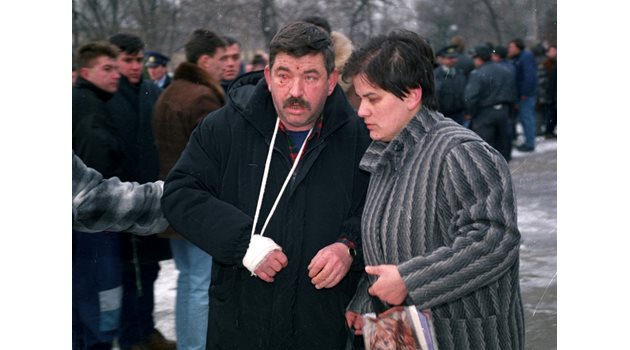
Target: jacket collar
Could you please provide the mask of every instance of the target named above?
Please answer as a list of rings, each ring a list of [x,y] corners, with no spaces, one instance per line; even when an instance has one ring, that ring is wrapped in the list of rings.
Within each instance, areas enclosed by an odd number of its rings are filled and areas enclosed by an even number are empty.
[[[211,75],[197,65],[189,62],[182,62],[177,68],[174,73],[173,80],[185,80],[195,84],[203,85],[215,90],[220,89],[219,83],[213,79]],[[223,93],[222,88],[220,93],[224,94]]]
[[[407,149],[413,148],[416,144],[420,143],[425,136],[433,132],[437,124],[446,119],[439,113],[423,107],[419,111],[392,141],[388,142],[375,141],[369,146],[360,163],[360,168],[371,173],[375,172],[378,167],[394,161]]]
[[[113,95],[113,94],[105,91],[99,88],[95,85],[89,81],[79,76],[76,81],[76,86],[74,87],[84,89],[91,91],[96,95],[98,99],[102,100],[104,102],[108,102],[106,101],[110,100]]]

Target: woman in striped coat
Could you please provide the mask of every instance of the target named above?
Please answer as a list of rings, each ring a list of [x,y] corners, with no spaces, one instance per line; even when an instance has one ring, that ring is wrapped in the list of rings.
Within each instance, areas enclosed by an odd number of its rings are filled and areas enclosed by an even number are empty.
[[[346,312],[347,323],[360,335],[363,324],[360,314],[374,311],[374,300],[379,300],[387,305],[414,305],[419,309],[431,309],[439,349],[522,349],[524,345],[524,326],[518,276],[520,234],[517,227],[515,203],[509,169],[502,156],[475,134],[438,113],[433,81],[433,53],[426,41],[413,32],[398,31],[372,39],[365,47],[355,51],[345,67],[344,80],[352,79],[361,102],[358,114],[366,123],[373,141],[359,165],[371,175],[362,221],[362,235],[366,272]]]

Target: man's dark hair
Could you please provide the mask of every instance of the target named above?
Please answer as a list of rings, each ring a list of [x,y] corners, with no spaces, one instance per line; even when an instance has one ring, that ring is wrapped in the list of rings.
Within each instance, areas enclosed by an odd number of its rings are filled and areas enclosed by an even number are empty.
[[[78,69],[86,67],[86,68],[90,68],[94,64],[94,60],[102,56],[106,56],[111,58],[116,59],[119,53],[119,49],[111,43],[104,41],[95,41],[97,42],[92,42],[82,45],[77,51],[76,62]]]
[[[139,52],[144,49],[145,44],[140,37],[132,34],[121,33],[112,36],[109,38],[109,42],[117,46],[121,51],[131,55],[137,54]]]
[[[334,54],[331,37],[322,29],[315,25],[300,21],[289,23],[276,33],[270,44],[269,57],[269,67],[272,68],[277,54],[284,53],[296,58],[319,53],[323,54],[326,70],[328,74],[332,73],[335,67],[334,62]]]
[[[437,110],[437,99],[435,95],[434,79],[433,75],[434,57],[432,48],[424,38],[413,32],[401,29],[391,32],[387,35],[380,35],[372,39],[365,45],[353,53],[344,66],[343,80],[349,82],[358,75],[364,75],[370,83],[402,99],[407,96],[410,90],[418,87],[422,88],[422,105],[431,110]]]
[[[519,49],[521,51],[523,51],[525,48],[525,44],[522,38],[516,38],[512,40],[511,39],[510,43],[514,43]]]
[[[266,62],[264,58],[261,54],[255,54],[251,62],[252,65],[261,64],[266,64]]]
[[[230,36],[223,36],[222,38],[225,42],[226,43],[226,47],[229,46],[233,46],[231,45],[235,44],[239,45],[239,47],[241,46],[240,42],[239,42],[234,38]]]
[[[313,24],[323,29],[330,35],[331,33],[331,27],[328,21],[328,20],[323,17],[319,16],[307,16],[300,19],[300,21],[301,21]]]
[[[196,64],[199,58],[203,55],[213,56],[218,48],[226,47],[226,42],[219,36],[213,32],[207,29],[197,29],[192,34],[185,47],[186,56],[186,60],[191,63]]]

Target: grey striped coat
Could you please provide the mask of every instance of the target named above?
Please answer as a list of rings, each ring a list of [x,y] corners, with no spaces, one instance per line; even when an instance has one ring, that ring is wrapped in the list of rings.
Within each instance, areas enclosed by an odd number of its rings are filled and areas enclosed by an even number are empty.
[[[362,220],[362,238],[366,265],[396,264],[409,293],[405,303],[432,310],[440,350],[457,349],[522,349],[524,345],[524,327],[518,275],[520,234],[517,227],[515,202],[509,169],[502,156],[472,132],[437,113],[423,108],[397,137],[389,143],[372,142],[359,166],[372,174]],[[362,313],[373,311],[367,289],[372,282],[365,275],[348,309]]]

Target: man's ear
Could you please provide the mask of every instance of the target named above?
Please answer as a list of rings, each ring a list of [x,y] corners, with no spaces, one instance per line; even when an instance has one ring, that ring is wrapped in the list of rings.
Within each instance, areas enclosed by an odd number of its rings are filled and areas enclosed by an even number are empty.
[[[271,92],[271,72],[269,66],[270,65],[266,65],[264,69],[264,74],[265,80],[267,84],[269,92],[270,90]]]
[[[419,87],[418,88],[410,89],[409,93],[407,95],[404,99],[405,103],[406,103],[407,109],[411,111],[416,109],[421,103],[422,99],[422,89],[423,88]]]
[[[329,84],[328,89],[328,96],[329,96],[333,93],[334,89],[337,84],[339,77],[339,73],[337,69],[335,68],[331,74],[329,75],[328,80]]]
[[[85,67],[83,67],[79,69],[79,77],[80,75],[83,79],[88,80],[90,71],[90,69]]]

